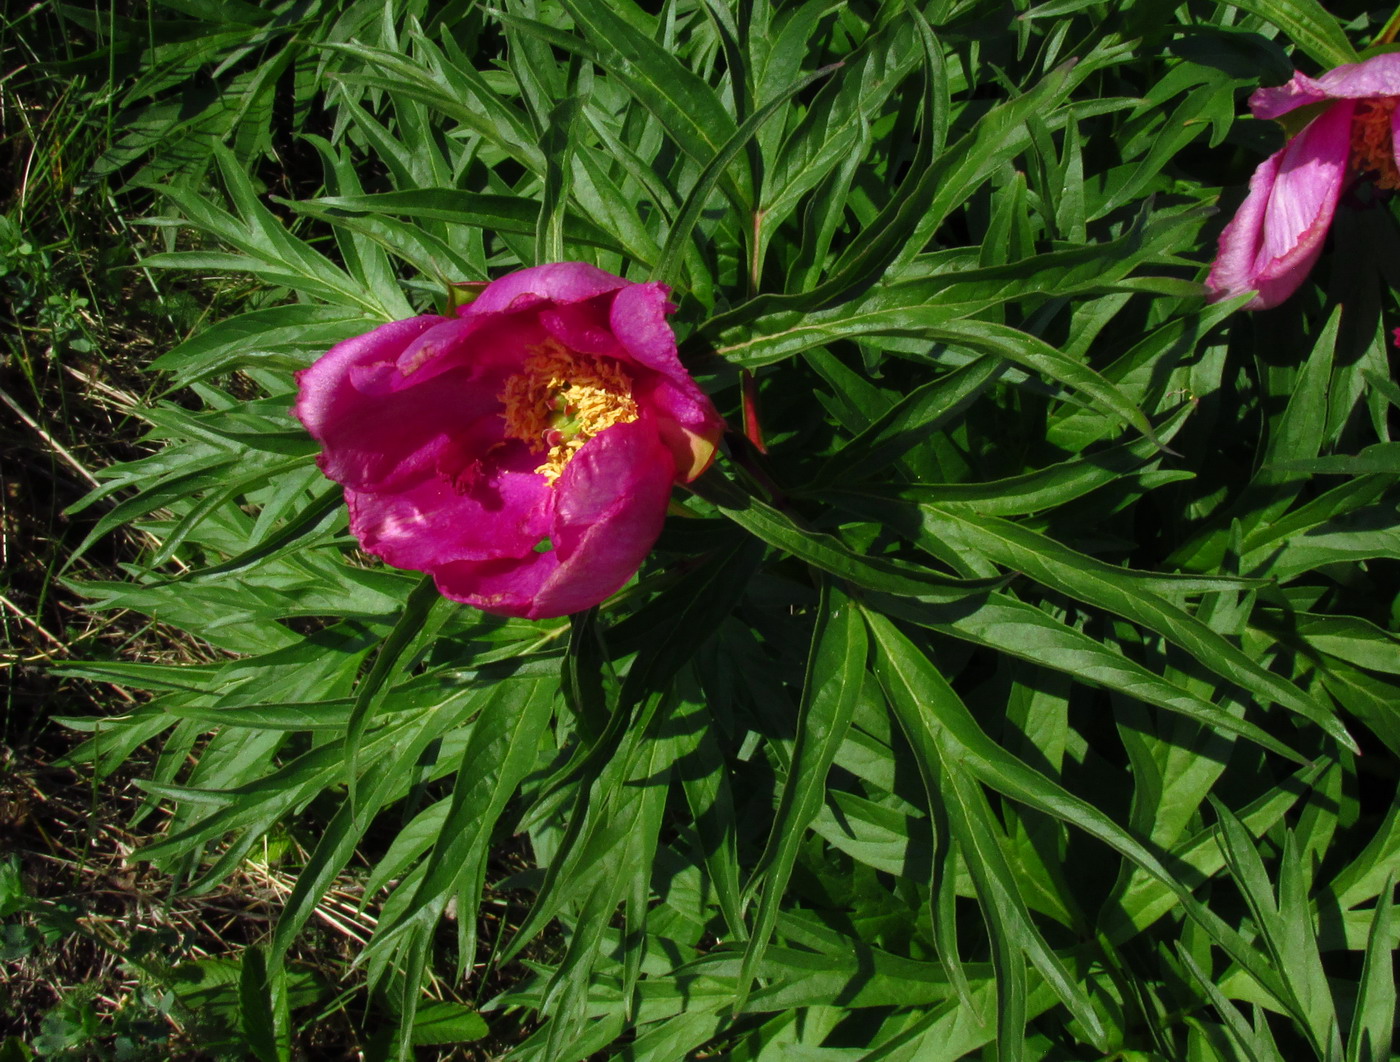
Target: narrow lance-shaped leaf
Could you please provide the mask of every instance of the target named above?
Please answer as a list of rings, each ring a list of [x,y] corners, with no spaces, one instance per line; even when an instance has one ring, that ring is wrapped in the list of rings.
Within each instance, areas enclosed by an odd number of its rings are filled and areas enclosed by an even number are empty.
[[[797,735],[787,777],[766,845],[755,872],[756,881],[761,874],[762,891],[757,914],[740,969],[735,1006],[739,1010],[760,967],[777,919],[783,894],[805,832],[824,800],[827,774],[845,736],[866,674],[867,636],[859,612],[843,591],[824,579],[797,723]]]
[[[420,922],[424,909],[440,912],[460,885],[479,890],[481,872],[494,825],[525,774],[534,767],[541,736],[551,714],[551,684],[541,680],[500,682],[490,693],[473,725],[442,826],[410,901],[394,921],[381,927],[372,946],[376,951],[390,947],[412,925]],[[475,943],[475,919],[471,919],[462,962],[469,967]]]
[[[935,600],[957,600],[981,593],[999,584],[1001,580],[962,580],[913,564],[880,558],[863,557],[831,536],[802,529],[788,516],[744,491],[713,469],[690,487],[695,493],[716,505],[729,518],[769,544],[784,550],[824,571],[868,589]]]
[[[1298,46],[1315,60],[1328,67],[1357,62],[1360,57],[1337,21],[1317,0],[1228,0],[1231,6],[1250,12],[1282,29]]]
[[[1009,521],[988,517],[974,518],[968,514],[935,506],[922,506],[930,534],[970,548],[1011,569],[1021,571],[1045,585],[1139,623],[1187,650],[1195,659],[1218,674],[1309,719],[1346,747],[1355,750],[1355,742],[1340,721],[1292,684],[1279,677],[1184,610],[1156,594],[1129,573],[1070,550],[1051,539]]]
[[[248,1045],[260,1062],[289,1062],[291,1057],[290,1042],[290,1022],[285,974],[279,962],[269,963],[263,948],[253,946],[243,952],[239,983],[239,1018]]]
[[[1394,893],[1395,877],[1393,871],[1386,881],[1377,899],[1368,936],[1359,992],[1357,996],[1348,1035],[1345,1062],[1380,1062],[1390,1059],[1396,1016],[1396,987],[1393,975],[1392,927],[1395,914]]]
[[[721,176],[727,172],[730,163],[752,140],[761,127],[804,88],[829,74],[837,66],[833,65],[817,71],[793,83],[784,92],[751,115],[719,149],[707,164],[688,195],[669,231],[661,255],[651,273],[651,279],[662,279],[675,283],[680,259],[692,231]]]
[[[1298,764],[1308,759],[1257,724],[1237,717],[1177,683],[1155,673],[1103,641],[1050,616],[1045,610],[996,590],[986,595],[974,609],[931,605],[924,602],[871,596],[869,606],[896,618],[1051,669],[1193,719],[1216,730],[1238,734]]]
[[[582,101],[569,96],[555,104],[549,112],[542,148],[546,162],[544,187],[541,195],[536,235],[535,264],[565,261],[565,220],[576,125]]]
[[[672,55],[597,0],[566,0],[565,7],[588,39],[563,32],[543,23],[500,11],[497,16],[505,24],[593,62],[627,87],[635,99],[654,114],[681,149],[703,164],[715,156],[737,128],[734,119],[719,100],[713,89]],[[746,211],[751,201],[751,177],[745,172],[742,177],[727,173],[722,177],[722,186],[736,210]]]
[[[963,715],[967,710],[936,668],[883,617],[876,614],[864,613],[874,643],[875,671],[889,704],[915,754],[930,802],[941,802],[959,844],[992,935],[998,984],[999,1028],[1003,1040],[1014,1043],[1024,1034],[1015,1016],[1024,1013],[1026,989],[1023,956],[1030,961],[1095,1040],[1104,1043],[1104,1027],[1087,996],[1032,923],[1013,871],[995,834],[999,833],[985,795],[962,765],[955,737],[941,724],[945,714]]]
[[[960,701],[955,698],[940,700],[940,740],[948,743],[962,765],[984,784],[998,792],[1085,831],[1135,863],[1169,887],[1188,916],[1199,923],[1209,936],[1256,980],[1280,999],[1287,998],[1275,972],[1269,968],[1239,934],[1208,908],[1196,900],[1188,887],[1163,864],[1160,858],[1097,807],[1071,793],[1004,750],[988,737]],[[865,618],[884,660],[899,671],[881,676],[882,686],[897,682],[914,704],[919,704],[919,691],[930,688],[937,681],[929,676],[930,664],[887,619],[867,611]]]
[[[424,576],[405,601],[402,613],[391,632],[382,643],[371,669],[356,689],[355,701],[346,730],[345,741],[346,778],[351,804],[355,801],[359,776],[359,758],[361,741],[369,722],[382,700],[386,689],[396,673],[401,673],[405,664],[403,656],[421,635],[428,634],[446,620],[448,612],[445,600],[441,597],[431,576]],[[429,628],[429,619],[436,606],[436,618]]]

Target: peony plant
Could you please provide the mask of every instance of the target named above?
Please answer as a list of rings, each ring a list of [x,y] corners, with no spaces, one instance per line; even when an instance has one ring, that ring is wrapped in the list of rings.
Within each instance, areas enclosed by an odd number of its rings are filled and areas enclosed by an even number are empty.
[[[1367,211],[1374,260],[1346,264],[1355,298],[1299,300],[1285,324],[1233,313],[1246,299],[1281,299],[1304,271],[1347,188],[1387,186],[1394,168],[1389,59],[1262,93],[1297,135],[1261,175],[1212,277],[1218,292],[1252,292],[1209,306],[1184,272],[1209,259],[1238,93],[1357,61],[1349,36],[1375,24],[1373,8],[1341,25],[1314,2],[326,4],[304,15],[293,78],[269,77],[265,27],[152,27],[165,70],[173,39],[212,57],[198,74],[230,89],[198,134],[219,166],[177,172],[158,223],[190,232],[142,263],[197,271],[212,317],[160,361],[181,400],[141,411],[160,450],[100,473],[85,516],[128,564],[84,587],[111,619],[72,623],[64,605],[6,674],[67,658],[31,703],[61,705],[70,678],[130,686],[68,758],[93,767],[94,786],[147,773],[136,823],[102,835],[217,904],[273,877],[290,885],[258,946],[195,935],[120,992],[97,986],[104,1045],[131,1015],[128,991],[215,985],[194,1048],[262,1058],[1390,1059],[1400,769],[1400,479],[1394,473],[1394,368],[1378,338],[1400,321],[1400,300],[1377,268],[1397,246],[1390,209]],[[565,259],[684,283],[691,346],[743,383],[748,446],[704,473],[723,425],[677,360],[666,291]],[[463,286],[473,302],[420,317],[404,293],[440,276],[498,279]],[[291,128],[238,94],[296,84]],[[359,540],[393,565],[348,557],[336,518],[343,485]],[[64,592],[45,551],[17,569],[13,583]],[[651,546],[679,482],[698,518]],[[504,622],[437,596],[519,616],[557,616],[621,593],[567,622]],[[42,500],[28,459],[0,500]],[[110,921],[119,959],[147,924]],[[50,901],[37,897],[4,928],[33,927]]]
[[[673,484],[693,481],[711,463],[724,421],[681,364],[667,314],[674,310],[663,283],[632,283],[586,263],[560,262],[519,270],[486,285],[452,317],[429,314],[392,322],[338,344],[298,376],[297,416],[324,448],[317,462],[328,477],[344,485],[352,532],[366,551],[397,567],[431,573],[441,594],[492,613],[535,619],[561,616],[590,607],[615,592],[634,574],[660,533]]]

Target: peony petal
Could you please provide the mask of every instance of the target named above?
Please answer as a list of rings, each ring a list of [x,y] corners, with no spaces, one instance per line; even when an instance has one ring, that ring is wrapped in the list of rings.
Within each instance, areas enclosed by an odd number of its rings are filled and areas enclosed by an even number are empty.
[[[364,549],[398,568],[425,571],[456,561],[519,557],[530,552],[551,530],[554,494],[544,477],[533,471],[539,459],[517,444],[466,485],[443,475],[434,475],[402,490],[372,492],[346,491],[351,530]]]
[[[535,600],[541,588],[559,566],[558,557],[551,551],[539,553],[530,553],[520,557],[486,561],[453,563],[439,567],[433,573],[436,586],[444,596],[494,614],[524,618],[553,618],[535,610]]]
[[[589,441],[570,462],[557,483],[552,543],[560,565],[536,592],[531,618],[564,615],[592,606],[615,592],[637,571],[661,532],[673,480],[672,457],[647,418],[608,429]]]
[[[1353,103],[1345,100],[1329,108],[1282,149],[1259,166],[1251,180],[1249,195],[1220,236],[1218,253],[1206,282],[1213,301],[1255,290],[1259,294],[1243,308],[1262,309],[1278,305],[1300,286],[1319,255],[1347,176]]]
[[[1392,153],[1398,170],[1400,167],[1400,107],[1398,107],[1390,114],[1390,128],[1392,139]]]
[[[1314,79],[1298,72],[1283,86],[1259,89],[1250,98],[1250,107],[1255,116],[1262,119],[1273,119],[1300,107],[1329,100],[1374,98],[1400,96],[1400,52],[1386,52],[1359,63],[1341,65]]]
[[[424,315],[381,325],[367,333],[339,342],[306,369],[295,374],[300,389],[293,411],[313,436],[319,439],[327,423],[337,419],[335,409],[347,377],[355,368],[392,363],[406,347],[424,333],[447,319],[430,315]]]
[[[707,395],[699,388],[679,360],[675,338],[666,316],[673,308],[668,299],[669,290],[664,284],[635,284],[619,292],[612,303],[611,328],[627,352],[637,362],[659,374],[659,378],[639,382],[639,402],[657,414],[660,435],[673,453],[678,481],[690,482],[708,467],[725,425]]]
[[[611,299],[605,296],[541,310],[539,318],[549,335],[571,351],[596,356],[620,357],[620,344],[610,328],[609,314]]]
[[[617,293],[612,302],[609,322],[610,328],[629,356],[638,363],[671,379],[689,381],[689,376],[679,360],[675,336],[666,316],[676,308],[669,300],[670,289],[665,284],[650,282],[631,285]]]
[[[725,426],[708,397],[695,386],[681,388],[668,378],[653,376],[640,382],[636,390],[637,400],[642,407],[649,409],[656,418],[659,435],[671,451],[675,464],[677,482],[687,483],[692,481],[706,469],[712,461]]]
[[[452,319],[424,333],[405,348],[396,363],[402,375],[402,387],[424,384],[442,374],[464,370],[480,381],[482,391],[498,397],[506,377],[516,371],[528,352],[543,343],[549,336],[535,314],[488,314],[466,319]]]
[[[458,311],[464,319],[491,313],[514,312],[547,302],[574,303],[626,287],[629,282],[589,264],[577,262],[563,262],[546,264],[517,271],[491,282],[473,302]]]
[[[1355,104],[1342,102],[1331,107],[1311,123],[1285,146],[1265,215],[1258,268],[1264,269],[1294,253],[1303,235],[1317,228],[1318,221],[1329,224],[1346,175],[1350,151],[1350,135]]]
[[[493,613],[534,619],[553,618],[591,607],[617,591],[635,573],[661,531],[672,482],[672,465],[669,452],[657,437],[654,425],[645,419],[608,428],[583,446],[556,483],[552,526],[549,532],[553,548],[542,553],[529,552],[514,559],[453,562],[433,571],[439,590],[446,596]]]
[[[414,376],[407,377],[394,365],[404,350],[422,336],[441,327],[445,320],[432,314],[386,325],[340,344],[298,375],[299,393],[294,412],[325,449],[317,461],[327,476],[357,491],[399,488],[426,474],[464,423],[468,424],[499,408],[497,393],[478,385],[464,369],[448,371],[428,385]]]

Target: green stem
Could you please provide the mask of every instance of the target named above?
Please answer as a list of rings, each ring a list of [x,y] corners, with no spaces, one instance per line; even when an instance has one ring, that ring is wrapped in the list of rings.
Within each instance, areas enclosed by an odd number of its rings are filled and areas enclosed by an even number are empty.
[[[1393,43],[1400,32],[1400,4],[1396,9],[1380,33],[1372,42],[1372,47],[1380,45]]]

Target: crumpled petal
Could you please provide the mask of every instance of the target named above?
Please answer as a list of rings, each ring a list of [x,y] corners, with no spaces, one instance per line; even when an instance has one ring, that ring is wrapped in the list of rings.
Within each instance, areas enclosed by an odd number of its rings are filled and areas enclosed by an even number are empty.
[[[550,536],[552,549],[507,560],[446,564],[435,571],[438,588],[444,595],[494,613],[533,619],[566,615],[592,606],[618,590],[636,571],[660,534],[673,478],[668,451],[644,420],[612,426],[588,442],[569,464],[559,479]]]
[[[427,385],[443,374],[466,372],[485,399],[496,394],[505,378],[518,367],[531,350],[547,340],[548,333],[535,314],[496,314],[467,318],[439,318],[442,323],[422,334],[405,347],[395,363],[400,373],[396,387]]]
[[[551,531],[554,493],[542,477],[533,472],[539,458],[529,454],[522,444],[514,445],[510,460],[503,460],[465,482],[442,475],[431,476],[404,490],[376,492],[346,491],[351,530],[366,551],[399,568],[426,571],[454,561],[495,559],[526,554]]]
[[[1387,52],[1358,63],[1339,66],[1314,79],[1298,72],[1283,86],[1257,89],[1250,97],[1249,104],[1254,117],[1270,120],[1303,106],[1334,100],[1400,96],[1400,52]]]
[[[463,318],[520,310],[546,303],[573,303],[627,287],[629,282],[589,264],[576,262],[545,264],[519,270],[494,281],[472,302],[458,310]]]
[[[661,532],[674,478],[668,451],[651,426],[644,420],[610,427],[580,449],[559,480],[552,539],[561,564],[536,597],[536,608],[543,614],[563,615],[585,608],[617,591],[639,567]]]
[[[1390,114],[1390,126],[1392,149],[1392,155],[1396,163],[1397,170],[1400,170],[1400,107],[1398,107]]]
[[[610,322],[613,333],[618,336],[630,357],[659,374],[659,380],[646,387],[648,400],[666,413],[661,425],[662,436],[671,450],[682,482],[690,482],[704,471],[712,460],[718,438],[723,430],[723,423],[708,398],[681,364],[673,331],[665,319],[672,308],[667,287],[659,283],[635,284],[618,292],[612,304]]]
[[[426,315],[383,325],[362,336],[343,341],[298,376],[299,393],[294,412],[324,448],[319,463],[325,474],[338,482],[359,490],[389,489],[420,476],[434,461],[459,425],[489,411],[493,402],[473,388],[463,372],[447,376],[431,388],[412,389],[395,364],[403,350],[448,319]]]
[[[1302,284],[1320,252],[1348,174],[1351,124],[1355,103],[1343,100],[1330,107],[1285,146],[1259,166],[1251,180],[1249,193],[1234,218],[1220,234],[1218,253],[1206,281],[1213,302],[1252,290],[1259,294],[1243,308],[1253,310],[1277,306]]]
[[[622,346],[610,327],[609,305],[613,300],[606,297],[596,297],[573,303],[552,306],[539,312],[541,322],[550,335],[569,349],[580,353],[618,358],[623,356]]]

